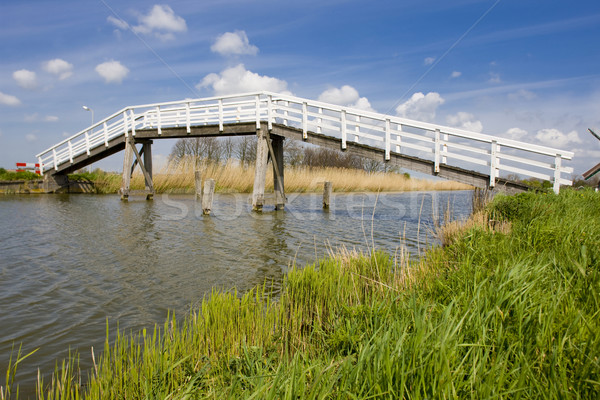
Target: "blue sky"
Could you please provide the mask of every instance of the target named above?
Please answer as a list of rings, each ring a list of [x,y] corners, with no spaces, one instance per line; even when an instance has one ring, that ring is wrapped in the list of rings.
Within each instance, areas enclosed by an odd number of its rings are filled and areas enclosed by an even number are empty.
[[[576,155],[570,165],[580,174],[600,160],[600,143],[587,132],[587,127],[600,131],[600,2],[596,1],[461,0],[343,1],[199,0],[158,2],[99,0],[3,0],[0,4],[0,136],[0,166],[13,167],[15,162],[32,162],[36,153],[85,128],[91,121],[91,114],[82,109],[83,104],[93,108],[96,122],[126,106],[263,89],[290,92],[298,96],[366,108],[574,151]],[[172,141],[155,146],[154,153],[158,159],[168,156]],[[117,170],[122,164],[118,154],[101,166]]]

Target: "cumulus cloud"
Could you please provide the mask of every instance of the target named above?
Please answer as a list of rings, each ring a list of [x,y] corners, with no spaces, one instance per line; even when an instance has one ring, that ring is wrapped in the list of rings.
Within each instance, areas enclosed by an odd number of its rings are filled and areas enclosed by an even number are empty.
[[[506,137],[513,140],[520,140],[528,134],[526,130],[516,127],[507,130],[505,134]]]
[[[139,16],[139,24],[133,27],[133,32],[144,34],[153,34],[162,40],[169,40],[174,38],[174,33],[178,33],[187,31],[187,25],[185,20],[181,17],[176,15],[172,9],[167,5],[154,5],[148,14]]]
[[[425,121],[433,121],[435,118],[437,107],[444,103],[446,101],[436,92],[430,92],[425,95],[420,92],[418,92],[413,94],[411,98],[404,103],[399,105],[396,109],[396,114],[402,117]]]
[[[450,76],[452,77],[450,78],[457,78],[461,76],[463,74],[459,71],[453,71]]]
[[[200,83],[196,85],[196,89],[212,88],[215,95],[223,95],[240,93],[245,92],[259,91],[263,90],[291,94],[287,89],[287,82],[273,77],[266,76],[262,76],[256,73],[247,70],[243,64],[223,70],[220,74],[213,73],[206,75]]]
[[[95,69],[98,74],[104,79],[106,83],[121,83],[124,78],[128,75],[129,69],[121,64],[119,61],[112,60],[107,62],[97,65]]]
[[[424,65],[427,66],[433,64],[435,62],[435,58],[433,57],[428,57],[424,59]]]
[[[482,123],[478,120],[476,120],[473,114],[465,112],[459,112],[454,115],[448,115],[446,118],[446,122],[451,126],[470,131],[475,132],[481,133],[483,129]]]
[[[350,85],[345,85],[340,88],[329,88],[319,95],[318,100],[324,102],[331,103],[356,108],[367,111],[375,111],[366,97],[360,97],[358,91]]]
[[[112,16],[108,16],[107,19],[108,22],[113,25],[117,28],[123,30],[125,30],[129,28],[129,24],[125,21],[114,17]]]
[[[250,43],[245,31],[235,31],[233,32],[227,32],[219,36],[211,47],[211,51],[218,53],[225,56],[230,55],[256,55],[258,52],[258,48]]]
[[[4,105],[13,106],[17,106],[21,104],[21,102],[16,96],[5,94],[1,92],[0,93],[0,104]]]
[[[36,88],[38,84],[37,85],[37,80],[36,73],[25,69],[21,69],[13,72],[13,78],[17,83],[20,87],[31,90]]]
[[[538,131],[535,137],[540,142],[545,146],[561,148],[571,143],[581,143],[581,140],[578,135],[576,131],[574,130],[566,134],[556,129],[550,128],[552,129],[542,129]]]
[[[37,140],[37,139],[36,135],[32,134],[27,134],[25,137],[26,141],[30,143],[31,143]]]
[[[47,72],[51,74],[55,75],[61,80],[67,79],[72,75],[73,71],[73,65],[66,61],[58,58],[51,60],[42,63],[42,68]]]

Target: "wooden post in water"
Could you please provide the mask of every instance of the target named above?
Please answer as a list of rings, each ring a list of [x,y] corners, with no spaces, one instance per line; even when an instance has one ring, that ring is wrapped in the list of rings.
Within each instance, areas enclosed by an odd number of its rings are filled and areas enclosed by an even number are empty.
[[[323,201],[323,209],[329,209],[330,207],[330,202],[332,191],[332,184],[329,180],[324,182]]]
[[[202,192],[202,175],[200,170],[195,170],[194,174],[195,178],[195,199],[198,200],[201,198]]]
[[[267,140],[269,140],[267,131],[261,128],[257,132],[258,139],[257,142],[256,161],[255,166],[255,177],[253,189],[252,206],[253,211],[262,211],[264,203],[264,196],[266,176],[266,172],[268,160],[268,147]]]
[[[152,141],[148,140],[142,144],[143,160],[143,167],[141,164],[142,170],[146,169],[145,180],[146,200],[152,200],[154,195],[154,191],[152,179],[153,179],[152,162],[152,153],[151,149]]]
[[[272,139],[272,145],[269,150],[270,150],[272,162],[275,199],[275,209],[280,210],[284,209],[285,202],[284,179],[284,155],[283,142],[284,138],[282,136],[274,135],[270,135]]]
[[[204,189],[202,195],[202,205],[203,215],[209,215],[211,211],[212,207],[213,198],[215,187],[215,179],[207,179],[204,184]]]
[[[128,135],[125,142],[125,148],[123,168],[122,182],[120,190],[121,200],[127,201],[129,197],[130,185],[132,171],[132,164],[134,155],[133,150],[134,145],[133,138]]]

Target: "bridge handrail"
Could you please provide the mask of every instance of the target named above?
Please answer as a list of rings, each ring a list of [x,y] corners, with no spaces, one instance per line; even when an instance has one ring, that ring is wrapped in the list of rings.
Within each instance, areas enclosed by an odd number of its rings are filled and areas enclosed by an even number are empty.
[[[570,180],[561,177],[561,173],[572,173],[572,168],[562,166],[562,160],[571,160],[574,154],[568,151],[483,134],[446,126],[316,101],[279,93],[262,91],[239,94],[147,104],[126,107],[36,155],[41,166],[41,173],[51,168],[56,169],[65,162],[73,163],[74,158],[104,144],[107,148],[110,140],[122,135],[135,134],[136,130],[157,127],[159,136],[163,127],[186,126],[189,133],[191,126],[200,123],[218,123],[221,132],[225,122],[256,121],[257,129],[265,119],[270,130],[276,121],[302,129],[305,139],[310,126],[319,134],[324,129],[331,135],[341,137],[343,150],[349,141],[365,140],[382,144],[386,160],[390,160],[390,154],[393,144],[397,152],[404,147],[434,155],[435,172],[439,171],[440,163],[445,164],[448,157],[480,165],[490,166],[490,186],[494,186],[500,170],[524,174],[528,176],[554,180],[554,189],[557,193],[561,184],[573,184]],[[499,152],[502,147],[553,157],[553,163],[545,163],[518,156]],[[499,163],[502,159],[554,171],[553,176],[522,168]],[[468,144],[448,141],[451,136],[459,139],[488,144],[490,148],[482,149]],[[451,153],[449,149],[479,154],[479,158],[455,152]],[[420,134],[403,130],[403,128],[417,129],[430,134]],[[406,139],[424,142],[425,146],[416,143],[406,142]]]

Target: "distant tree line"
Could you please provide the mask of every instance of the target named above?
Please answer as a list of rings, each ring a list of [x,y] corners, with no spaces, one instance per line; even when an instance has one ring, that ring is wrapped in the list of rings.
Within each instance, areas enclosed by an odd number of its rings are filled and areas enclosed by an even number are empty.
[[[243,136],[238,138],[230,137],[225,138],[209,137],[183,138],[178,140],[173,147],[169,157],[170,161],[175,162],[192,158],[198,166],[204,162],[217,163],[226,163],[232,160],[237,160],[244,168],[255,164],[256,156],[256,146],[257,140],[255,136]],[[331,167],[355,169],[362,169],[369,172],[398,172],[398,168],[391,167],[386,163],[350,154],[342,151],[312,146],[293,140],[284,140],[284,161],[286,165],[294,167]]]

